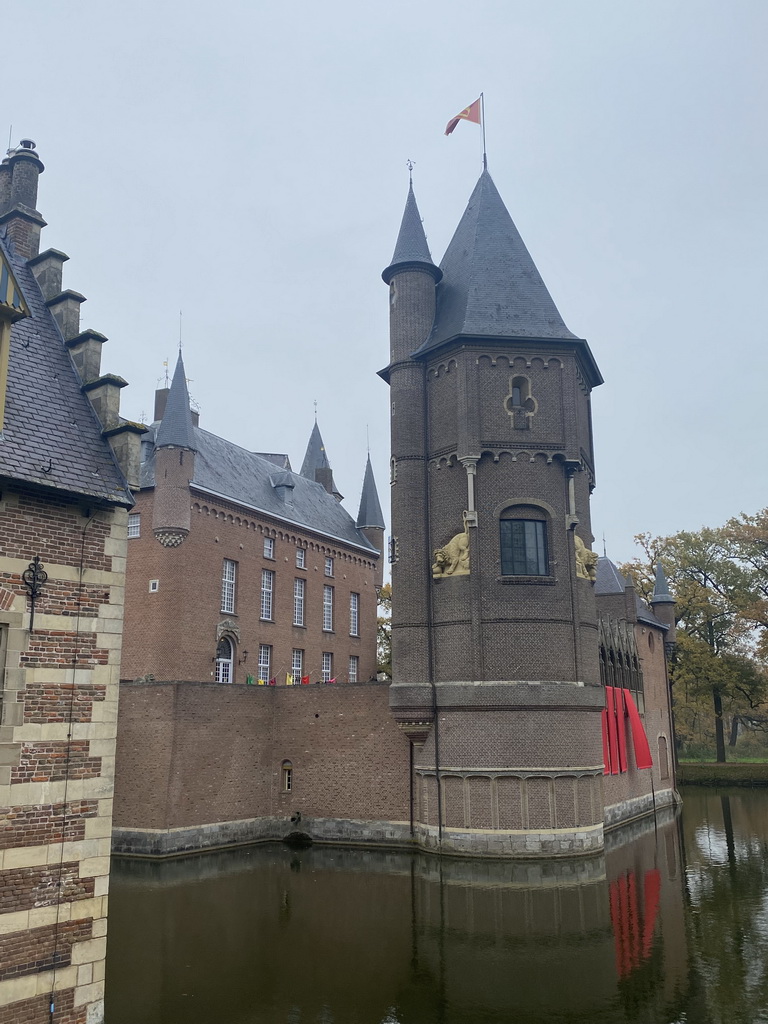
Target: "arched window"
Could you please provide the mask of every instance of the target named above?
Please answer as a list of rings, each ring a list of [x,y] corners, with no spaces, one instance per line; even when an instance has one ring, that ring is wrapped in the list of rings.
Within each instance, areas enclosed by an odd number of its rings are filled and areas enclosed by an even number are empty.
[[[231,641],[228,637],[224,636],[219,640],[216,651],[215,666],[215,681],[222,683],[231,683],[233,680],[233,646]]]
[[[526,429],[530,428],[530,422],[537,409],[537,402],[531,395],[529,378],[525,376],[515,376],[510,379],[510,390],[506,400],[506,409],[512,420],[513,429]]]
[[[281,787],[283,792],[291,792],[293,787],[293,771],[292,762],[289,760],[283,760],[281,767]]]
[[[547,518],[543,510],[535,506],[519,505],[505,509],[501,514],[500,525],[501,574],[505,576],[549,576]]]

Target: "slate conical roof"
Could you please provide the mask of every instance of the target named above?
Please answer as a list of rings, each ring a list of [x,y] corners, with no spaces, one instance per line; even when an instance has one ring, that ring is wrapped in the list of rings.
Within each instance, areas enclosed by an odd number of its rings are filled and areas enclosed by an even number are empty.
[[[162,420],[157,432],[156,447],[172,446],[197,451],[185,373],[181,351],[179,353]]]
[[[373,528],[385,529],[385,525],[369,455],[367,460],[361,497],[356,524],[358,529]]]
[[[332,471],[317,423],[315,421],[310,437],[300,472],[300,475],[313,481],[319,481],[316,472],[320,470]],[[330,483],[330,492],[338,496],[339,492],[331,474]]]
[[[676,603],[674,598],[670,593],[667,579],[662,564],[657,562],[654,591],[651,600],[651,604],[672,604]]]
[[[441,263],[443,278],[438,290],[437,312],[432,333],[418,351],[425,352],[455,337],[463,335],[487,337],[578,340],[566,327],[489,173],[484,169],[472,194],[465,212]]]
[[[399,233],[391,263],[381,274],[387,285],[396,272],[417,266],[428,270],[438,282],[442,276],[442,272],[433,262],[427,242],[422,222],[411,183],[410,185]]]

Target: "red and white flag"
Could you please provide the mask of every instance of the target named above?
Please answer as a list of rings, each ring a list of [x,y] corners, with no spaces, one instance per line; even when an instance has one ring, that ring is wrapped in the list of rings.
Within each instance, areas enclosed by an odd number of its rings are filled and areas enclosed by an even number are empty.
[[[447,125],[444,134],[447,136],[453,132],[460,120],[466,120],[477,124],[481,124],[481,99],[479,98],[450,120]]]

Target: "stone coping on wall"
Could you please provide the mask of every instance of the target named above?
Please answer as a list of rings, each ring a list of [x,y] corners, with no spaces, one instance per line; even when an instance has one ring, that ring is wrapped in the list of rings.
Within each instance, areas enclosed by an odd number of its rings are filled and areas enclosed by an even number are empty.
[[[669,788],[628,799],[612,805],[606,806],[604,812],[604,823],[606,831],[625,825],[634,820],[652,816],[662,808],[675,807],[682,802],[676,790]]]

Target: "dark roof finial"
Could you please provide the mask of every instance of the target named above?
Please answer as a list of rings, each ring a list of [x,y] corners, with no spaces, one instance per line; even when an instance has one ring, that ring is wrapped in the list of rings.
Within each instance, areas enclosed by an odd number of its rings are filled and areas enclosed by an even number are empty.
[[[390,264],[381,275],[388,285],[395,273],[410,269],[426,269],[438,282],[442,276],[442,272],[434,264],[429,250],[423,225],[413,190],[412,181],[412,163],[409,159],[409,190],[394,253]]]
[[[668,581],[660,560],[656,566],[656,570],[654,590],[650,602],[652,605],[661,604],[672,604],[676,603],[674,598],[670,593]]]

